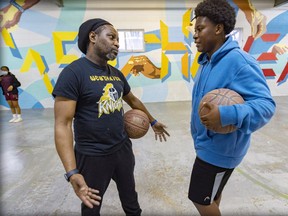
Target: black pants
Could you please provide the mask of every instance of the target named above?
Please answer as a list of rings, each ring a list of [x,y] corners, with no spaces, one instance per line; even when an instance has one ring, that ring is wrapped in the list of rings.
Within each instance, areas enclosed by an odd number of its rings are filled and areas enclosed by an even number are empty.
[[[135,158],[132,149],[132,145],[130,140],[128,140],[121,149],[111,155],[95,157],[96,156],[87,156],[76,152],[77,167],[82,175],[83,175],[86,182],[89,187],[96,189],[100,191],[99,195],[103,198],[101,199],[100,206],[96,206],[92,209],[86,207],[82,202],[81,209],[82,216],[99,216],[104,194],[109,184],[111,179],[113,179],[117,186],[122,207],[127,216],[140,216],[142,211],[138,202],[138,198],[137,193],[135,190],[134,169],[135,163]]]

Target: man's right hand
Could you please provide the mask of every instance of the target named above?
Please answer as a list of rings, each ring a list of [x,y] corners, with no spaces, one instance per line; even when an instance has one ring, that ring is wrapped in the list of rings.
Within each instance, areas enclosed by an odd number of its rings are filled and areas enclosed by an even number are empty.
[[[70,181],[76,194],[79,198],[87,207],[92,208],[93,208],[94,205],[99,206],[100,204],[101,197],[96,194],[99,194],[99,191],[88,187],[82,175],[80,174],[75,174],[70,177]]]

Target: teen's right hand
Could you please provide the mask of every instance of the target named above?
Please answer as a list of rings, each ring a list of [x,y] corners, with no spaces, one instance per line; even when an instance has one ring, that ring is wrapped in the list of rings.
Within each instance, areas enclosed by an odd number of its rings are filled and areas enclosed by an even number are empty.
[[[200,116],[201,123],[209,130],[213,130],[213,131],[217,128],[222,127],[221,123],[220,114],[218,107],[219,106],[210,102],[204,102],[202,109],[204,108],[210,111],[207,114]]]
[[[100,204],[101,197],[97,195],[99,194],[99,192],[98,190],[88,187],[82,175],[80,174],[75,174],[70,177],[70,181],[73,187],[74,191],[79,198],[87,207],[92,208],[93,208],[94,205],[99,206]]]

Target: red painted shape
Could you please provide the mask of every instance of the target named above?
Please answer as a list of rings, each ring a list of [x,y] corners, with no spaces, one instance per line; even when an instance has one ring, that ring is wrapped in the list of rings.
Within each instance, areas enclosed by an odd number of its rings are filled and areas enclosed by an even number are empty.
[[[259,56],[257,60],[260,61],[276,60],[278,60],[275,54],[276,53],[268,52],[267,53],[263,53]]]
[[[277,40],[280,35],[281,34],[263,34],[261,37],[262,40],[266,42],[272,42]]]
[[[251,36],[250,35],[247,39],[247,40],[243,48],[244,51],[249,52],[250,49],[253,42],[254,42],[254,38]]]
[[[281,74],[278,80],[277,79],[277,83],[282,82],[288,74],[288,63],[286,63],[286,65]]]
[[[273,69],[262,69],[264,76],[267,77],[276,76],[276,75]]]

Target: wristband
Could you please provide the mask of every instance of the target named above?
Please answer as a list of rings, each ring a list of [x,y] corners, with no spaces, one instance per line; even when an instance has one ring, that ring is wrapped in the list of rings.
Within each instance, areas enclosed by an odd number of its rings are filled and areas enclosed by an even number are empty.
[[[80,173],[79,172],[79,170],[78,169],[74,169],[70,171],[65,174],[64,175],[65,179],[69,182],[71,180],[69,180],[72,175]]]
[[[23,7],[22,7],[14,0],[10,0],[10,4],[17,8],[19,11],[23,13],[24,11]]]
[[[156,118],[155,120],[150,123],[151,127],[153,127],[157,122]]]

